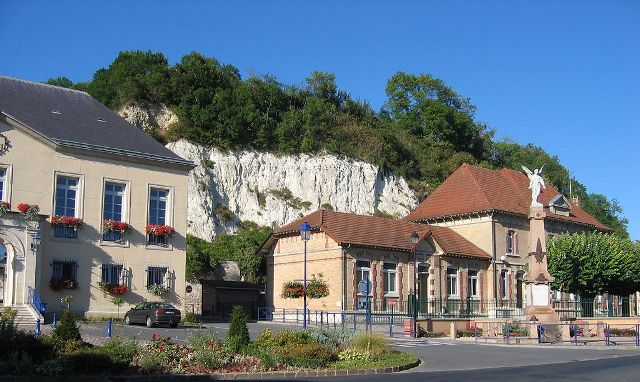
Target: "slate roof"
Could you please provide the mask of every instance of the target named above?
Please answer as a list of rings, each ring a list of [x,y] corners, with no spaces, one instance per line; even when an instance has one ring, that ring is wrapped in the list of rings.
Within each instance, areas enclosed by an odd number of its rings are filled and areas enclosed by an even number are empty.
[[[275,231],[274,236],[281,237],[299,234],[299,226],[305,221],[309,223],[314,231],[323,231],[340,245],[349,245],[379,248],[386,248],[404,251],[411,251],[412,245],[410,237],[414,231],[418,233],[421,240],[431,236],[441,248],[446,255],[467,256],[490,259],[489,255],[478,247],[450,229],[445,227],[437,227],[424,224],[414,223],[401,219],[392,219],[370,216],[324,210],[318,210],[284,226]]]
[[[463,164],[417,207],[405,219],[411,221],[419,221],[486,211],[501,211],[528,216],[530,201],[529,178],[523,173],[508,169],[496,171],[467,164]],[[546,189],[541,192],[539,200],[545,207],[547,218],[571,222],[591,226],[600,230],[611,230],[583,210],[576,204],[571,205],[569,217],[551,213],[548,207],[549,201],[562,194],[554,187],[547,183]]]
[[[187,166],[193,166],[191,162],[180,157],[118,115],[85,92],[7,77],[0,75],[0,113],[20,123],[58,146],[102,152],[128,157],[139,158]]]

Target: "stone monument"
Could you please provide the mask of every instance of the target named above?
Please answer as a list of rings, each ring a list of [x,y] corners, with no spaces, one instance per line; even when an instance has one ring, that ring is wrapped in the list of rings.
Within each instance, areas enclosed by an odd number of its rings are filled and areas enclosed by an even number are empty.
[[[543,205],[538,200],[538,196],[545,185],[541,175],[543,166],[533,172],[524,166],[522,167],[530,179],[529,189],[532,191],[532,199],[530,207],[529,216],[530,227],[529,234],[529,245],[530,251],[528,255],[528,264],[529,268],[525,278],[526,300],[526,304],[525,315],[527,319],[544,323],[559,323],[559,318],[551,303],[550,284],[554,280],[548,271],[547,265],[546,242],[546,234],[544,224],[545,213]]]

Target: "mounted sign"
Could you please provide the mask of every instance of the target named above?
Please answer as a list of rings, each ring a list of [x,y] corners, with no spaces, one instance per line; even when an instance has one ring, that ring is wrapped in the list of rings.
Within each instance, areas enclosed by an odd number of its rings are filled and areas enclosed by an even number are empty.
[[[371,289],[371,282],[367,279],[362,279],[358,284],[358,293],[366,295],[366,294],[370,293]]]
[[[186,288],[186,293],[191,293],[192,291],[192,286],[190,285],[189,284]]]

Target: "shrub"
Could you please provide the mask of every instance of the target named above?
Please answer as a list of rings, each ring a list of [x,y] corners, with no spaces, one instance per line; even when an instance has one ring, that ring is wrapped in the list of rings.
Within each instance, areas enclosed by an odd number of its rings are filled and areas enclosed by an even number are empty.
[[[182,319],[183,322],[188,323],[195,323],[200,322],[200,316],[194,313],[188,312],[190,313],[186,313]]]
[[[306,330],[312,340],[325,345],[333,349],[339,349],[347,346],[355,334],[353,331],[346,329],[331,329],[320,327],[312,327]]]
[[[300,331],[283,330],[276,335],[275,340],[276,344],[280,346],[295,345],[305,344],[311,342],[311,337],[309,333]]]
[[[7,375],[27,375],[32,373],[35,369],[34,363],[30,355],[25,351],[15,351],[8,353],[2,353],[3,355],[0,359],[0,375],[4,376]]]
[[[196,351],[195,356],[196,360],[204,367],[210,369],[218,369],[223,367],[231,363],[233,359],[233,355],[226,349],[222,347],[214,347],[210,348],[207,348]]]
[[[343,350],[338,353],[338,359],[342,361],[352,361],[357,360],[355,361],[368,360],[374,357],[370,351],[353,349],[349,348]]]
[[[278,345],[274,338],[271,330],[267,328],[265,328],[258,336],[254,342],[258,347],[262,347],[263,348],[268,347],[266,348],[271,347]]]
[[[61,374],[65,374],[72,371],[73,367],[69,364],[67,360],[58,358],[54,358],[46,360],[36,367],[36,373],[41,375],[48,376],[57,376]]]
[[[366,332],[357,334],[352,338],[351,343],[351,348],[361,351],[365,351],[369,352],[373,355],[376,356],[382,355],[390,352],[391,348],[387,339],[380,336],[376,334]]]
[[[139,365],[142,371],[146,373],[150,373],[155,371],[161,366],[169,362],[169,358],[167,354],[163,351],[153,349],[155,350],[151,350],[143,352],[139,360]]]
[[[335,355],[330,348],[319,343],[311,342],[312,343],[300,344],[293,344],[282,347],[278,350],[283,357],[284,362],[291,366],[308,367],[315,368],[324,366],[331,361],[335,359]]]
[[[56,327],[53,331],[52,336],[60,338],[64,340],[81,340],[81,337],[78,325],[77,325],[75,316],[68,310],[65,310],[61,318]]]
[[[113,368],[114,364],[111,360],[110,356],[96,349],[81,349],[74,352],[65,354],[60,357],[60,360],[72,366],[75,373],[93,373],[107,371]]]
[[[128,366],[138,352],[138,345],[136,339],[125,339],[118,337],[114,337],[110,339],[102,346],[98,350],[109,356],[112,362],[118,366]]]
[[[246,314],[244,308],[239,305],[234,305],[232,311],[228,334],[227,335],[227,345],[229,349],[235,352],[238,352],[250,343],[249,333],[246,321]]]
[[[211,332],[199,331],[193,331],[188,338],[189,345],[196,350],[212,348],[213,347],[220,347],[222,346],[220,341],[215,334]]]

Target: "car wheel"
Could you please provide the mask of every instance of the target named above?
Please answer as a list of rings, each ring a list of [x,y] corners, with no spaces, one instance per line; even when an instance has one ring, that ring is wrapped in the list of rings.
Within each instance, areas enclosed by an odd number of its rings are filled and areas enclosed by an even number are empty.
[[[176,328],[178,325],[178,323],[171,323],[170,326],[172,328]]]
[[[153,327],[154,325],[151,319],[151,317],[147,317],[146,320],[146,326],[149,327]]]
[[[126,325],[131,325],[130,317],[127,314],[124,319]]]

